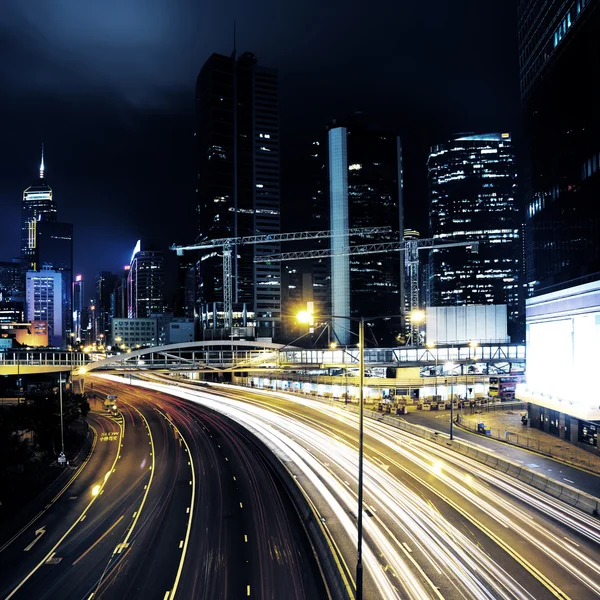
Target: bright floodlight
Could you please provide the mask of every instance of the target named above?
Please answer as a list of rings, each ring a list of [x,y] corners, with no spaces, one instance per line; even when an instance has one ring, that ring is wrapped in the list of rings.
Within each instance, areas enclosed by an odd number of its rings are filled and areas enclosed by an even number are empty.
[[[330,344],[330,348],[333,349],[335,349],[337,347],[337,343],[335,342],[331,342]]]
[[[479,343],[476,341],[471,341],[470,340],[469,345],[471,348],[475,348],[479,346]]]
[[[301,323],[309,324],[312,320],[312,315],[310,312],[306,311],[302,311],[297,314],[297,320]]]
[[[427,348],[432,349],[436,347],[435,343],[433,342],[427,342],[426,345]]]
[[[412,323],[420,323],[424,321],[426,316],[424,311],[420,310],[415,310],[410,313],[410,319]]]
[[[92,489],[92,494],[93,496],[97,496],[99,493],[101,489],[101,486],[99,485],[95,485]]]

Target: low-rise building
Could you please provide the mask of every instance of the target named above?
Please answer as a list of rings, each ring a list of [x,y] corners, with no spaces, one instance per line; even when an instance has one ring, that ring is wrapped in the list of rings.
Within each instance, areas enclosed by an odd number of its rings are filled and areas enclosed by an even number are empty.
[[[114,318],[112,321],[112,343],[113,347],[134,349],[138,347],[158,345],[158,330],[157,319],[153,318]]]

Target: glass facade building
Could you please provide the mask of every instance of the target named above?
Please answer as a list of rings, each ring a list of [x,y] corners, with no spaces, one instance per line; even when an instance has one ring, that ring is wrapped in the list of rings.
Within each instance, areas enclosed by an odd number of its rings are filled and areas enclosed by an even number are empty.
[[[196,86],[196,138],[198,157],[197,208],[199,221],[199,241],[221,238],[280,233],[280,189],[278,79],[276,71],[259,66],[253,53],[244,53],[238,58],[213,54],[200,71]],[[232,294],[234,313],[234,326],[248,326],[247,315],[254,314],[257,335],[273,336],[279,327],[281,312],[281,271],[279,263],[254,263],[254,257],[279,252],[278,244],[239,246],[232,254]],[[200,312],[220,310],[223,300],[223,272],[221,252],[216,249],[203,252],[198,264],[200,276]],[[222,323],[221,319],[213,318],[211,323]]]
[[[59,347],[64,346],[63,312],[62,300],[64,296],[63,289],[63,273],[49,269],[43,269],[39,271],[27,271],[26,276],[26,317],[28,321],[45,321],[48,325],[48,333],[49,345]]]
[[[128,318],[148,318],[164,313],[164,253],[160,251],[147,249],[143,251],[139,240],[133,253],[128,274],[127,284],[128,292]]]
[[[51,222],[42,220],[37,224],[35,253],[37,268],[50,268],[63,274],[63,326],[67,336],[73,329],[73,306],[72,302],[73,280],[73,225],[68,223]]]
[[[428,174],[430,205],[430,236],[439,240],[479,242],[478,253],[470,253],[463,247],[440,249],[430,253],[431,300],[435,306],[448,306],[470,304],[508,304],[509,333],[514,341],[520,341],[524,335],[522,300],[520,285],[522,257],[520,213],[517,206],[517,176],[511,137],[507,132],[490,134],[461,136],[431,148],[428,163]]]
[[[367,243],[365,239],[359,237],[353,238],[335,233],[353,228],[390,226],[393,232],[379,237],[377,241],[398,241],[403,230],[402,151],[399,137],[392,134],[372,131],[356,126],[332,126],[328,132],[330,227],[334,235],[331,239],[331,315],[343,317],[397,315],[401,313],[403,270],[400,252],[365,255],[339,255],[350,245]],[[401,327],[399,318],[396,332],[388,321],[374,321],[373,334],[383,341],[398,334]],[[347,344],[352,342],[347,319],[333,319],[334,334],[340,343]]]
[[[25,270],[40,268],[36,263],[37,257],[36,247],[37,241],[37,228],[39,222],[55,222],[57,218],[57,209],[52,190],[45,181],[45,171],[43,149],[40,167],[39,179],[31,186],[24,190],[21,208],[21,257],[24,263]]]
[[[600,271],[600,120],[598,108],[600,104],[600,73],[596,67],[600,59],[600,9],[596,0],[521,0],[519,4],[519,48],[521,95],[526,144],[525,160],[527,168],[523,178],[523,193],[526,212],[525,245],[527,283],[532,293],[548,291],[573,279],[592,275]]]

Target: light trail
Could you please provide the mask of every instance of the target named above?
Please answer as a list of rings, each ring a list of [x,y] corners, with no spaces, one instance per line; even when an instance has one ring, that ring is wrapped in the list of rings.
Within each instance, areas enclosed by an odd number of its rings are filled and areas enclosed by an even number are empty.
[[[366,513],[364,520],[365,565],[381,598],[440,598],[447,594],[463,598],[535,600],[538,596],[491,557],[489,544],[482,546],[475,535],[482,533],[536,580],[549,597],[570,598],[554,581],[556,572],[572,584],[581,584],[582,593],[600,595],[600,568],[597,544],[600,539],[600,528],[597,520],[509,476],[384,424],[365,421],[365,506],[376,507],[376,513]],[[228,395],[226,386],[218,389],[218,395],[204,390],[193,390],[188,386],[136,381],[135,385],[146,387],[200,404],[230,417],[259,436],[285,464],[291,465],[319,494],[311,497],[321,512],[333,515],[346,540],[336,540],[342,547],[356,544],[356,440],[357,416],[338,408],[283,394],[272,394],[289,402],[286,408],[271,406],[255,397],[237,399],[245,392],[234,388]],[[311,416],[298,415],[297,405],[311,409]],[[375,440],[386,448],[385,453],[374,446]],[[543,518],[549,523],[548,531],[539,523]],[[566,532],[577,541],[564,539]],[[444,506],[443,513],[436,507],[437,503]],[[547,559],[555,566],[549,569]]]

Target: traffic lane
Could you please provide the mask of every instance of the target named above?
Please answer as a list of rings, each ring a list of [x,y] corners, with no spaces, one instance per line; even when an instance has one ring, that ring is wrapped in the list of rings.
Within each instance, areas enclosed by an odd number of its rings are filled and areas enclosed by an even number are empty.
[[[471,443],[480,445],[498,455],[518,463],[528,468],[538,471],[550,478],[555,479],[562,484],[567,484],[593,496],[598,496],[600,492],[600,476],[542,455],[491,438],[467,431],[455,426],[453,429],[455,438]],[[403,418],[406,422],[420,425],[449,434],[450,413],[446,410],[440,414],[419,411],[418,413],[411,413]],[[523,427],[524,433],[527,428]]]
[[[164,597],[167,592],[172,592],[184,551],[192,497],[192,470],[189,454],[180,434],[174,430],[172,423],[138,390],[119,390],[119,398],[142,413],[146,419],[152,433],[155,462],[154,477],[137,526],[128,542],[128,547],[118,567],[107,574],[100,591],[103,597],[128,598]]]
[[[198,542],[190,548],[192,556],[212,548],[214,556],[203,564],[210,566],[216,571],[202,573],[204,579],[187,563],[184,568],[181,592],[182,597],[199,597],[206,598],[247,596],[249,590],[252,597],[295,598],[326,598],[320,574],[304,531],[288,496],[249,436],[242,434],[221,416],[191,403],[169,396],[161,395],[161,408],[190,433],[184,437],[192,440],[199,470],[198,502],[202,504],[194,519],[191,540]],[[218,482],[210,482],[208,476],[217,474]]]
[[[132,411],[123,410],[124,429],[126,433],[123,439],[109,440],[108,444],[115,446],[118,452],[116,459],[94,484],[99,487],[99,492],[74,527],[49,551],[53,554],[32,575],[18,591],[21,597],[48,598],[88,597],[98,588],[107,572],[117,564],[122,555],[113,553],[117,547],[126,537],[128,532],[135,525],[135,513],[139,508],[151,476],[149,434],[140,416],[133,416]]]
[[[356,437],[356,425],[350,425],[350,430],[348,434],[348,442],[353,444]],[[481,514],[477,517],[488,527],[498,527],[498,523],[492,522],[485,523],[486,514]],[[569,589],[571,585],[571,580],[570,582],[571,573],[567,576],[562,578],[561,583],[565,588]],[[547,557],[538,557],[537,558],[533,557],[536,563],[542,564],[546,561],[547,563]],[[510,541],[518,547],[522,543],[522,539],[517,538]],[[502,557],[502,553],[498,553],[498,549],[492,547],[492,551],[495,550],[495,554],[500,558]],[[294,405],[294,414],[302,410],[301,407]],[[582,590],[580,586],[576,585],[578,591],[585,594],[588,590]],[[460,498],[460,493],[459,497],[452,500],[464,503],[464,499]],[[476,508],[472,507],[469,510],[470,514],[476,513]],[[441,506],[439,510],[444,510],[445,515],[449,508]],[[319,422],[322,422],[323,418],[322,412],[319,416]],[[331,431],[331,424],[326,428]],[[337,434],[342,433],[338,428]],[[408,464],[412,464],[413,460],[411,459]],[[407,473],[403,473],[404,479]],[[513,506],[515,502],[511,499]],[[507,572],[514,572],[513,569]],[[386,454],[389,449],[385,449]],[[535,534],[531,537],[535,539]],[[396,435],[397,435],[397,432],[392,432]],[[470,529],[473,529],[472,524]],[[481,542],[481,536],[479,536]],[[383,455],[385,458],[385,453]],[[446,492],[448,494],[447,489]]]
[[[117,454],[117,447],[107,441],[115,436],[119,438],[119,425],[104,414],[89,412],[88,419],[95,433],[95,438],[89,460],[69,486],[54,502],[50,503],[40,517],[30,524],[7,546],[3,550],[0,557],[3,566],[0,572],[0,597],[9,594],[46,555],[49,551],[79,519],[92,498],[91,490],[111,467]]]

